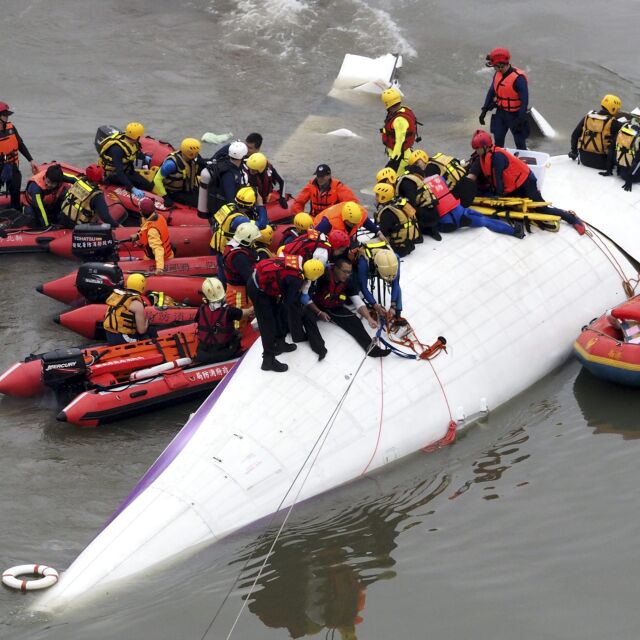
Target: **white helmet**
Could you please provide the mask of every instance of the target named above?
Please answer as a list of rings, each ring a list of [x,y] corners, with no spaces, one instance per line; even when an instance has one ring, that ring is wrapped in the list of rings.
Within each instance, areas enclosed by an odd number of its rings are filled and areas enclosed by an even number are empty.
[[[223,285],[219,278],[211,277],[206,279],[205,279],[202,285],[202,293],[208,302],[221,302],[225,297],[225,290]]]
[[[228,153],[230,158],[238,160],[242,160],[248,153],[248,148],[246,144],[240,140],[236,140],[229,145]]]
[[[261,235],[261,231],[254,222],[247,222],[239,224],[235,232],[233,237],[234,240],[243,245],[248,246],[254,243]]]

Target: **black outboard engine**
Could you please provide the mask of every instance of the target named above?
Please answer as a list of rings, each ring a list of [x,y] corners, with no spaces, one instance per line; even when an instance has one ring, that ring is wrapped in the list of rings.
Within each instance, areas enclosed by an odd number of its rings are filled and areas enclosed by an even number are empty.
[[[59,349],[41,355],[42,365],[42,381],[55,392],[60,403],[67,404],[70,399],[86,389],[86,375],[87,369],[81,349],[76,348]]]
[[[121,133],[121,130],[116,127],[109,125],[104,125],[99,127],[96,133],[94,140],[94,145],[98,154],[99,154],[103,141],[108,137],[116,133]]]
[[[117,261],[117,246],[110,224],[81,224],[74,227],[72,235],[72,254],[84,262],[111,261]]]
[[[100,304],[104,303],[114,289],[123,287],[123,273],[119,266],[115,264],[103,263],[93,263],[88,263],[82,264],[78,270],[76,280],[76,287],[80,294],[90,303],[95,303]]]

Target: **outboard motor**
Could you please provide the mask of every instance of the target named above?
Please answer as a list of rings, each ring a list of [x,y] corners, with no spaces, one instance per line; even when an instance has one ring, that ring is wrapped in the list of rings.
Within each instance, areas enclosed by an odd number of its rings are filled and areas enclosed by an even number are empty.
[[[76,287],[80,294],[90,303],[96,303],[103,304],[116,287],[123,287],[123,273],[119,266],[115,264],[103,263],[84,263],[78,270],[76,280]]]
[[[82,352],[79,348],[60,349],[45,353],[41,356],[42,364],[42,381],[55,392],[59,401],[66,403],[86,388],[86,375],[87,369]]]
[[[96,133],[94,140],[94,145],[98,154],[99,154],[103,141],[108,137],[116,133],[121,133],[121,130],[116,127],[109,125],[104,125],[99,127]]]
[[[81,224],[74,227],[72,235],[72,254],[84,262],[111,261],[117,261],[117,247],[110,224]]]

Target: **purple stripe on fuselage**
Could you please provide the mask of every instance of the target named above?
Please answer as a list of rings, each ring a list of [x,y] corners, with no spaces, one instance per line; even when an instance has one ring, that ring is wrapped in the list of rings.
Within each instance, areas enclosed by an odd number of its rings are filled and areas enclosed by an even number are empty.
[[[103,530],[143,492],[154,482],[176,457],[203,423],[204,419],[215,404],[231,378],[235,373],[244,356],[243,356],[216,387],[192,417],[171,442],[139,481],[134,488],[104,525]]]

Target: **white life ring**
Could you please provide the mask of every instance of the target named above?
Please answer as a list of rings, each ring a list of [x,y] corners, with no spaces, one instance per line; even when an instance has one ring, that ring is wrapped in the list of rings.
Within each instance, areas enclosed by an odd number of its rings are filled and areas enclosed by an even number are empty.
[[[2,575],[2,582],[8,587],[26,592],[27,591],[44,589],[53,586],[58,580],[59,574],[54,568],[44,565],[36,565],[21,565],[5,570]],[[28,574],[36,574],[44,577],[39,579],[29,580],[20,579],[17,577]]]

